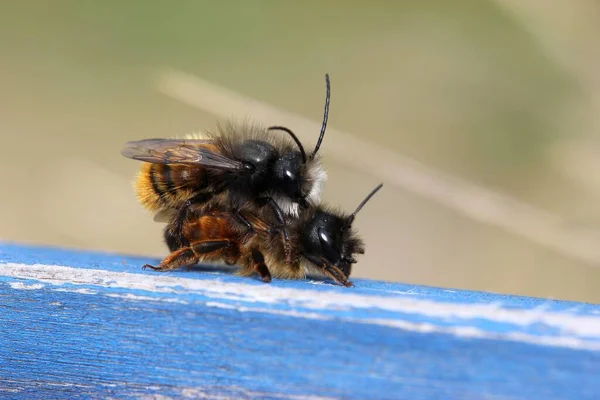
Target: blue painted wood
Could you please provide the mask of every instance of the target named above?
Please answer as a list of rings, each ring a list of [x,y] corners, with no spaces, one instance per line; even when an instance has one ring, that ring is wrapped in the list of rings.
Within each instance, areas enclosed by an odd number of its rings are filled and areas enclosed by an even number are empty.
[[[0,398],[136,398],[159,395],[163,398],[280,398],[409,399],[458,398],[481,399],[593,399],[600,394],[600,306],[596,305],[388,283],[355,279],[356,287],[348,289],[317,281],[274,281],[268,285],[254,279],[238,277],[218,269],[165,272],[143,271],[140,266],[155,259],[2,243],[0,247]]]

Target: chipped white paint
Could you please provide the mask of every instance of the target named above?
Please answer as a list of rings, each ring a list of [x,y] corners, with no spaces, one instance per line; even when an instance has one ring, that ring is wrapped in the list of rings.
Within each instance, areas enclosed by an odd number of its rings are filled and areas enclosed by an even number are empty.
[[[435,325],[431,323],[418,323],[407,321],[383,319],[362,319],[350,317],[330,317],[316,313],[310,313],[295,311],[276,310],[267,308],[261,308],[237,306],[216,302],[206,302],[207,306],[229,309],[233,309],[240,312],[256,312],[266,314],[288,316],[301,318],[325,320],[341,320],[347,322],[364,323],[389,327],[398,328],[404,330],[423,333],[438,333],[449,334],[460,337],[475,339],[494,339],[509,340],[526,343],[569,348],[592,350],[596,351],[600,350],[600,341],[596,342],[571,336],[563,336],[559,337],[553,336],[534,335],[515,332],[500,334],[494,334],[472,326],[457,326],[447,327]]]
[[[155,297],[135,295],[130,293],[124,294],[108,293],[103,295],[108,297],[119,298],[127,300],[142,301],[158,301],[171,303],[184,304],[189,304],[189,302],[173,298],[167,298]]]
[[[28,290],[35,290],[43,288],[46,285],[40,284],[34,284],[28,285],[24,283],[20,282],[10,282],[9,284],[13,289]]]
[[[156,294],[194,294],[209,298],[208,305],[215,307],[233,307],[222,301],[229,300],[244,302],[242,306],[235,306],[238,311],[253,312],[283,313],[291,317],[318,319],[331,318],[323,313],[344,310],[364,310],[361,316],[351,316],[346,319],[356,322],[376,324],[407,330],[423,332],[441,332],[473,338],[500,337],[505,339],[559,346],[600,350],[600,318],[592,315],[578,315],[565,312],[550,311],[543,306],[532,309],[517,309],[506,307],[499,303],[485,304],[464,304],[435,301],[412,297],[386,297],[371,295],[353,294],[351,290],[341,293],[278,287],[274,285],[260,285],[185,278],[160,275],[152,275],[39,264],[31,265],[12,263],[0,264],[0,276],[39,281],[39,283],[27,285],[13,285],[18,289],[44,288],[44,284],[56,285],[58,290],[78,290],[61,285],[86,285],[147,291]],[[525,327],[535,324],[541,324],[559,331],[561,336],[536,336],[513,332],[491,334],[465,324],[476,320],[496,324],[502,323]],[[426,323],[421,324],[397,319],[372,319],[366,313],[370,308],[404,314],[411,314],[443,321],[451,319],[457,323],[449,328]],[[132,300],[147,300],[155,297],[130,294],[123,297]],[[80,293],[93,294],[93,290],[83,287]],[[274,308],[288,305],[292,310]]]
[[[331,400],[335,399],[330,397],[297,395],[278,393],[272,393],[251,391],[239,386],[233,387],[224,387],[222,391],[229,393],[234,393],[241,398],[271,398],[275,397],[279,399],[296,400]],[[233,397],[229,395],[216,395],[212,392],[205,389],[207,388],[197,387],[190,387],[181,389],[181,396],[184,398],[205,399],[222,400],[229,400]]]
[[[57,289],[53,289],[54,291],[61,292],[69,292],[83,294],[97,294],[98,292],[93,290],[87,289],[77,289],[63,288],[59,288]]]

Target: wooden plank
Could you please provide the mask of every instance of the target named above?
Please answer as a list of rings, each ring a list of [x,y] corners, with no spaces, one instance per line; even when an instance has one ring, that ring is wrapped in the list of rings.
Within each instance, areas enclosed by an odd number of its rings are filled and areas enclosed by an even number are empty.
[[[600,307],[596,305],[425,287],[357,279],[350,289],[315,280],[297,281],[274,280],[271,284],[232,275],[231,271],[211,268],[163,273],[142,270],[140,266],[153,259],[10,244],[1,244],[0,255],[0,398],[271,398],[420,399],[443,398],[496,399],[596,399],[600,389]]]

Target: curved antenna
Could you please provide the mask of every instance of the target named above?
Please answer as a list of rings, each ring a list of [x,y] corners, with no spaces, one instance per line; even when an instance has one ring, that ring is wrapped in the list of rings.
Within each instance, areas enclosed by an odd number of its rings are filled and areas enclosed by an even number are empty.
[[[347,221],[347,225],[351,225],[354,220],[357,214],[364,206],[376,193],[376,192],[380,190],[383,185],[383,183],[381,183],[367,195],[367,197],[361,202],[353,213],[348,217]]]
[[[317,144],[310,157],[313,158],[317,153],[321,145],[326,129],[328,118],[330,99],[330,79],[328,74],[325,75],[326,81],[326,98],[324,115],[320,135]]]
[[[272,126],[267,129],[270,130],[280,130],[285,132],[289,134],[299,147],[302,156],[303,162],[305,165],[307,160],[305,151],[301,143],[295,134],[289,128],[281,126]]]

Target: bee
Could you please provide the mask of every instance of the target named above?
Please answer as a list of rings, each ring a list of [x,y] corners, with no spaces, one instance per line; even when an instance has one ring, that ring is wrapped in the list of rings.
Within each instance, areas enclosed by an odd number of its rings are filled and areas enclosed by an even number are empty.
[[[185,238],[180,240],[190,244],[173,251],[156,267],[148,264],[143,267],[159,271],[167,271],[204,262],[223,262],[229,265],[237,264],[242,267],[240,274],[246,276],[258,274],[264,282],[271,282],[272,277],[287,279],[304,279],[307,275],[314,272],[324,274],[343,286],[350,287],[354,285],[348,279],[357,254],[365,254],[365,244],[351,227],[358,213],[371,198],[384,185],[380,184],[360,203],[353,213],[349,215],[322,205],[308,209],[297,218],[286,220],[292,246],[292,261],[287,262],[283,245],[278,236],[279,226],[274,223],[272,216],[249,204],[238,212],[246,222],[241,222],[231,209],[218,202],[191,205],[184,221],[181,233]]]
[[[230,122],[224,127],[218,126],[217,132],[207,133],[205,139],[149,139],[127,142],[121,154],[126,157],[144,162],[135,182],[137,197],[144,208],[157,213],[155,219],[165,221],[175,215],[179,215],[165,232],[165,240],[171,251],[187,244],[179,239],[186,236],[181,234],[182,224],[191,204],[205,203],[222,193],[228,195],[218,197],[227,202],[235,215],[241,220],[236,211],[251,202],[260,207],[269,206],[281,226],[285,226],[284,217],[298,217],[302,210],[318,205],[321,200],[322,187],[327,177],[318,154],[327,126],[330,98],[330,78],[326,73],[326,97],[324,115],[320,134],[314,150],[308,156],[296,135],[288,128],[281,126],[272,126],[266,129],[256,124],[236,125]],[[281,234],[289,256],[290,247],[287,229],[282,229]],[[274,131],[282,131],[290,137],[284,137]]]

